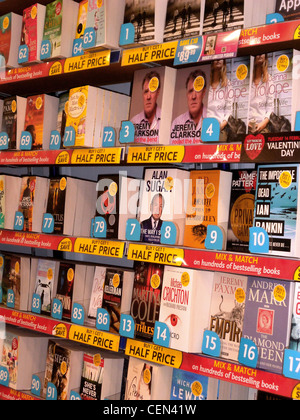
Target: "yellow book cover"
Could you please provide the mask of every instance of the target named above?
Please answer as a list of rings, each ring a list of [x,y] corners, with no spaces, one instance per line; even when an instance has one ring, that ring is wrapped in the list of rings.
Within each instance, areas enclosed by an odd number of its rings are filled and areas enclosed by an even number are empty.
[[[218,214],[219,196],[220,178],[221,172],[217,170],[215,171],[206,171],[192,171],[190,175],[190,183],[189,194],[186,218],[184,241],[184,246],[199,249],[205,249],[205,241],[207,233],[207,225],[218,225]]]
[[[85,145],[86,122],[87,112],[87,105],[89,88],[90,87],[86,86],[75,88],[70,90],[69,95],[69,104],[67,118],[66,127],[73,127],[75,130],[76,139],[75,140],[75,147],[80,147]]]
[[[88,10],[88,0],[82,0],[79,4],[78,16],[77,21],[76,32],[75,39],[83,38],[85,29],[86,27],[87,14]]]

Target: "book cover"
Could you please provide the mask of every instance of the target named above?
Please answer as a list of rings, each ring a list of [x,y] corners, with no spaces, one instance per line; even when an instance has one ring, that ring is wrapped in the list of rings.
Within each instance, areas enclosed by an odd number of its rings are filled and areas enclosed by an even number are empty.
[[[98,308],[102,308],[104,285],[106,274],[106,268],[104,267],[96,266],[94,276],[92,288],[88,313],[88,319],[87,323],[96,324],[97,312]]]
[[[243,336],[251,340],[256,344],[259,353],[258,364],[258,368],[282,375],[284,351],[289,346],[294,292],[294,284],[290,282],[282,282],[275,280],[249,277],[246,296],[246,300]]]
[[[203,401],[208,399],[208,394],[209,378],[195,373],[185,371],[178,369],[173,369],[172,383],[171,388],[170,400],[178,400],[189,401],[196,400]]]
[[[295,288],[293,302],[293,307],[291,325],[291,330],[289,346],[290,349],[296,351],[300,351],[300,285],[297,281],[295,284]]]
[[[205,242],[207,235],[207,229],[208,225],[219,226],[224,234],[224,248],[226,243],[228,223],[232,173],[216,170],[202,171],[191,171],[190,176],[190,186],[188,194],[188,199],[184,238],[184,245],[193,248],[205,249]]]
[[[255,203],[254,226],[263,228],[268,233],[270,241],[270,254],[291,257],[298,255],[297,247],[299,234],[297,220],[299,200],[298,196],[299,192],[299,165],[282,165],[263,165],[258,167],[257,185],[256,192]]]
[[[66,196],[67,180],[64,176],[60,178],[50,179],[48,199],[47,206],[47,213],[52,215],[54,219],[54,232],[52,233],[59,235],[63,235],[64,231],[65,204]]]
[[[8,62],[9,60],[11,44],[12,30],[12,12],[7,14],[0,17],[0,27],[1,31],[0,44],[1,66],[5,66]],[[4,63],[2,63],[3,58],[4,59]]]
[[[276,0],[276,7],[275,12],[281,14],[284,18],[285,21],[293,20],[297,20],[300,19],[300,5],[298,1],[297,0],[289,1],[291,2],[284,0]]]
[[[52,372],[51,381],[55,386],[57,390],[57,400],[67,400],[68,394],[68,389],[69,383],[68,385],[70,374],[70,366],[71,350],[67,348],[61,346],[57,344],[55,347]]]
[[[144,181],[142,182],[139,220],[141,225],[141,241],[146,243],[161,244],[161,231],[163,222],[173,222],[176,228],[176,244],[179,245],[183,243],[185,219],[186,198],[185,189],[188,188],[190,175],[188,171],[173,169],[168,169],[159,168],[155,169],[146,169],[144,176]]]
[[[46,357],[45,374],[43,384],[43,390],[42,390],[44,398],[46,398],[46,394],[48,385],[48,382],[51,382],[52,376],[53,366],[54,362],[55,348],[57,344],[56,342],[52,340],[48,340],[47,347]]]
[[[93,28],[95,32],[96,39],[95,46],[98,46],[105,43],[106,25],[107,24],[106,19],[106,10],[107,6],[106,4],[106,0],[98,2],[93,0],[89,0],[88,8],[88,12],[87,16],[86,25],[87,28]]]
[[[9,289],[13,290],[15,303],[14,308],[16,309],[20,309],[21,291],[21,258],[16,256],[10,255],[5,255],[4,262],[3,274],[2,279],[2,303],[7,304],[7,293]]]
[[[159,316],[161,297],[161,293],[164,269],[164,266],[159,264],[155,264],[140,262],[142,263],[136,263],[135,268],[134,282],[130,314],[133,318],[135,322],[135,328],[136,338],[148,341],[152,341],[154,333],[155,322],[159,320]]]
[[[37,267],[36,279],[34,293],[41,297],[41,312],[46,315],[50,315],[51,309],[52,301],[56,294],[56,291],[54,286],[55,282],[56,272],[56,262],[51,260],[39,259]]]
[[[253,227],[257,175],[257,170],[233,170],[233,174],[231,194],[229,219],[227,239],[227,250],[233,252],[241,252],[245,253],[249,252],[249,229]]]
[[[5,175],[0,175],[0,228],[3,229],[5,228],[5,217],[6,209],[5,205],[6,201],[5,196]]]
[[[43,147],[43,142],[44,120],[44,115],[45,95],[36,95],[27,98],[27,105],[26,110],[24,130],[30,133],[32,137],[32,150],[41,150]]]
[[[133,23],[135,30],[135,36],[134,43],[141,43],[153,41],[155,40],[155,0],[142,1],[138,1],[126,0],[125,10],[124,17],[124,24],[129,23]]]
[[[50,41],[51,47],[51,57],[59,56],[61,52],[61,48],[62,38],[61,39],[62,31],[63,7],[63,0],[56,0],[46,5],[46,12],[44,26],[43,41]]]
[[[207,34],[215,32],[222,32],[233,31],[237,29],[242,29],[244,26],[244,0],[229,0],[231,1],[223,0],[216,1],[214,0],[205,0],[204,18],[203,25],[203,34]]]
[[[22,182],[19,202],[19,206],[18,211],[22,213],[24,217],[24,226],[23,230],[31,232],[33,224],[33,208],[35,200],[36,176],[26,176],[22,178]]]
[[[294,118],[293,111],[293,88],[295,81],[293,78],[293,49],[255,56],[251,60],[251,81],[248,129],[250,133],[255,135],[259,134],[288,132],[292,131]]]
[[[186,1],[182,0],[168,0],[166,19],[165,27],[164,32],[164,42],[167,42],[175,40],[184,38],[188,38],[200,35],[201,2],[201,0],[192,0],[187,3]]]
[[[104,364],[104,360],[100,354],[94,354],[84,353],[83,360],[83,366],[80,387],[80,395],[83,400],[101,400],[101,392],[103,377]]]
[[[240,341],[243,335],[243,330],[245,314],[245,308],[247,292],[247,286],[248,278],[244,276],[233,275],[231,274],[215,273],[213,291],[211,299],[209,330],[215,332],[219,335],[221,342],[221,358],[237,361],[240,347]]]
[[[108,311],[110,318],[110,332],[115,333],[119,332],[121,312],[122,299],[124,290],[124,283],[123,281],[124,273],[122,270],[112,269],[107,268],[106,273],[104,285],[103,298],[102,307]]]
[[[67,118],[69,101],[69,92],[67,92],[60,95],[59,98],[58,114],[57,119],[56,129],[60,134],[62,140],[63,140],[65,131]]]
[[[38,11],[37,4],[33,4],[33,5],[23,10],[22,30],[21,37],[21,45],[27,45],[29,52],[28,58],[28,62],[33,62],[37,60],[39,56],[38,47]]]
[[[152,383],[153,371],[153,366],[145,362],[132,357],[130,357],[129,362],[126,384],[125,396],[125,400],[129,401],[134,400],[142,401],[151,400]]]
[[[18,378],[19,368],[18,370],[19,360],[19,342],[18,335],[14,334],[10,331],[7,331],[5,338],[3,341],[3,348],[1,356],[1,366],[8,369],[9,377],[9,386],[14,389],[16,388]]]
[[[17,108],[17,99],[16,96],[4,99],[3,109],[2,126],[2,132],[6,132],[8,134],[9,142],[9,149],[16,150],[17,138],[17,115],[18,117]]]
[[[56,298],[62,302],[63,310],[63,319],[67,320],[71,320],[71,314],[73,299],[73,292],[75,273],[75,264],[61,262],[59,270],[57,290]]]
[[[170,144],[175,145],[193,145],[201,143],[201,132],[203,119],[207,118],[208,101],[208,97],[210,82],[210,65],[203,65],[191,68],[189,67],[177,71],[173,108],[171,129],[170,132]]]
[[[107,226],[107,239],[118,238],[119,214],[120,187],[119,182],[119,175],[98,175],[97,190],[96,215],[104,218],[106,222]]]
[[[86,25],[88,9],[88,0],[82,0],[79,4],[78,15],[77,19],[76,32],[75,39],[83,38]]]

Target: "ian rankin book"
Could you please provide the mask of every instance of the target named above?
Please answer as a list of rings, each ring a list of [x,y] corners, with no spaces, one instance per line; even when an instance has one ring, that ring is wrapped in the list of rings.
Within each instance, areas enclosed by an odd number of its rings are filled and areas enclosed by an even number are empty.
[[[233,175],[232,183],[229,220],[227,239],[227,250],[233,252],[249,252],[249,229],[253,227],[254,212],[257,175],[257,170],[244,170],[236,170],[232,171]]]
[[[270,254],[275,255],[289,257],[295,257],[299,256],[299,226],[298,222],[299,190],[299,165],[293,165],[289,164],[283,165],[268,165],[258,166],[257,188],[256,191],[255,206],[254,227],[259,227],[264,229],[269,236],[270,242]]]
[[[144,181],[142,182],[139,220],[141,225],[141,241],[146,243],[161,244],[161,231],[163,226],[163,222],[170,222],[174,223],[176,230],[176,245],[182,245],[183,241],[185,220],[186,197],[185,190],[188,188],[190,175],[188,171],[177,169],[170,169],[159,168],[155,169],[146,169],[144,176]]]
[[[230,197],[232,177],[232,173],[216,170],[202,170],[198,171],[191,171],[190,176],[190,186],[188,194],[188,199],[184,238],[184,246],[201,249],[205,249],[205,242],[207,235],[207,229],[208,225],[218,226],[223,231],[224,239],[223,247],[225,250],[227,239],[227,233],[229,213]]]
[[[189,353],[200,353],[202,350],[202,342],[204,330],[207,328],[209,321],[210,300],[213,288],[213,273],[196,271],[197,270],[186,270],[182,268],[170,267],[166,266],[164,271],[160,310],[159,321],[166,324],[169,328],[171,337],[170,340],[170,348]]]
[[[154,333],[155,322],[159,320],[159,315],[161,298],[162,280],[163,280],[164,266],[159,264],[146,263],[142,262],[140,263],[136,263],[134,270],[135,270],[133,291],[131,305],[130,314],[133,318],[135,322],[135,331],[136,337],[148,341],[152,341]]]
[[[277,280],[249,277],[246,297],[245,316],[244,320],[243,337],[252,340],[256,344],[259,353],[258,362],[258,368],[277,374],[282,374],[284,353],[285,348],[289,347],[294,294],[294,283],[290,282],[281,282]]]
[[[240,276],[231,274],[214,273],[214,282],[210,310],[209,330],[215,332],[219,335],[221,342],[221,358],[237,361],[239,352],[240,343],[243,333],[243,328],[248,278],[244,276]]]

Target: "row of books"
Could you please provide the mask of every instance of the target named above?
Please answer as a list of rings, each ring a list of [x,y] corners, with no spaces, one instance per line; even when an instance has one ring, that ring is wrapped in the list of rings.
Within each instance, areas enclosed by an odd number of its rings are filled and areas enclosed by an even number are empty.
[[[104,0],[99,3],[94,0],[82,0],[79,4],[72,0],[54,0],[45,6],[37,3],[25,9],[22,16],[11,13],[5,15],[0,18],[2,30],[0,40],[1,52],[7,67],[17,67],[20,51],[24,54],[18,47],[26,46],[24,63],[37,62],[44,58],[51,59],[72,56],[73,40],[84,37],[86,29],[90,31],[87,36],[94,40],[92,47],[118,48],[122,23],[131,23],[134,28],[134,39],[136,43],[147,44],[160,43],[220,31],[227,31],[265,24],[267,14],[276,12],[281,14],[284,19],[296,19],[300,17],[299,6],[296,2],[287,2],[279,0],[261,0],[258,7],[253,5],[252,0],[192,0],[188,2],[181,0],[141,0],[137,1],[127,0]]]
[[[159,168],[145,170],[143,179],[130,178],[125,173],[119,174],[99,175],[97,182],[62,176],[49,179],[36,176],[27,176],[19,177],[8,175],[0,175],[0,228],[10,230],[21,230],[38,233],[50,233],[78,237],[94,237],[95,218],[99,217],[105,226],[102,230],[104,239],[129,240],[158,245],[164,243],[163,239],[173,236],[171,245],[182,246],[197,249],[205,249],[210,227],[218,227],[221,231],[219,249],[235,252],[249,253],[250,228],[255,227],[264,229],[269,238],[269,248],[266,252],[274,256],[299,257],[299,223],[297,219],[299,212],[299,165],[261,165],[255,170],[234,170],[230,172],[218,170],[190,170]],[[53,216],[52,229],[48,231],[43,228],[45,215]],[[135,236],[128,234],[128,225],[133,222],[137,223]],[[23,217],[23,226],[19,229],[16,225],[16,216],[19,212]],[[163,223],[168,223],[169,235],[163,229]],[[289,182],[283,182],[286,176]]]
[[[200,375],[187,372],[142,361],[131,357],[127,359],[122,356],[94,349],[89,350],[85,347],[62,339],[53,339],[33,333],[18,330],[12,327],[8,327],[0,339],[1,361],[0,366],[8,372],[8,386],[13,389],[25,391],[31,390],[33,374],[41,381],[41,398],[55,399],[60,400],[69,400],[72,391],[83,400],[151,400],[155,401],[170,400],[239,400],[263,398],[265,393],[255,391],[239,385],[235,385]],[[53,388],[49,388],[50,383],[56,391],[53,398]]]
[[[102,147],[103,139],[103,132],[105,127],[111,127],[116,130],[120,129],[122,121],[127,121],[131,97],[114,92],[90,86],[82,86],[61,94],[57,97],[45,94],[30,96],[26,98],[18,96],[8,97],[0,102],[0,122],[2,136],[7,134],[7,148],[13,150],[20,150],[22,146],[22,134],[25,142],[28,135],[31,139],[31,150],[49,150],[51,141],[51,132],[56,131],[60,136],[60,140],[64,140],[66,127],[74,129],[74,133],[68,133],[69,145],[76,147],[84,147],[97,148]]]
[[[96,328],[97,312],[99,308],[105,309],[109,315],[109,332],[119,334],[121,314],[130,314],[135,322],[135,337],[144,341],[152,341],[156,321],[166,324],[170,332],[170,348],[188,353],[202,354],[203,335],[206,330],[213,331],[219,335],[221,343],[221,357],[228,360],[238,361],[241,337],[250,338],[256,345],[259,351],[258,368],[282,375],[284,351],[287,347],[299,351],[298,335],[300,319],[297,309],[299,304],[299,288],[297,284],[264,278],[192,270],[148,263],[136,263],[133,270],[79,264],[5,254],[2,258],[2,304],[7,305],[9,293],[13,293],[15,310],[31,311],[34,294],[41,297],[41,310],[43,314],[50,316],[54,297],[62,302],[62,318],[70,323],[74,302],[83,306],[85,315],[85,325]]]

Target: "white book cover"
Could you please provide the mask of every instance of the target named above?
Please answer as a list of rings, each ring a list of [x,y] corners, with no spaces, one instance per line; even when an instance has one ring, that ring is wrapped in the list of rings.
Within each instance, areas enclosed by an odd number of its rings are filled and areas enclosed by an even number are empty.
[[[177,70],[169,67],[158,67],[153,70],[149,69],[136,71],[134,75],[130,112],[129,119],[134,124],[135,130],[135,143],[140,143],[152,145],[155,144],[168,144],[168,140],[172,119],[172,114],[173,102],[175,95],[175,83]]]
[[[169,134],[169,143],[172,145],[193,145],[201,143],[201,135],[203,119],[207,118],[209,88],[210,84],[210,65],[201,65],[203,66],[189,67],[177,70],[174,100],[173,106],[169,109],[172,110],[172,122]]]
[[[155,169],[146,169],[141,187],[139,220],[141,225],[141,241],[146,243],[161,244],[161,231],[163,222],[171,222],[175,224],[176,230],[176,245],[182,245],[183,243],[185,224],[185,215],[187,199],[186,191],[188,190],[190,173],[187,171],[176,169],[168,169],[159,168]]]
[[[39,295],[41,299],[41,313],[48,315],[50,315],[51,311],[51,307],[53,299],[56,295],[56,291],[58,278],[59,266],[59,262],[52,260],[43,259],[39,259],[34,262],[32,258],[32,265],[31,276],[34,281],[34,286],[33,293]],[[32,292],[31,295],[32,298]]]
[[[203,334],[208,324],[209,320],[210,298],[212,293],[213,283],[213,273],[190,270],[185,270],[181,268],[169,267],[165,266],[162,288],[159,321],[166,324],[169,328],[171,337],[170,342],[170,348],[189,353],[200,353],[202,350],[202,344]]]
[[[103,297],[104,285],[106,273],[106,267],[96,266],[95,269],[91,294],[87,320],[87,324],[95,326],[96,324],[96,320],[97,312],[98,308],[102,308]]]
[[[5,229],[10,230],[14,230],[15,214],[18,211],[20,194],[22,181],[22,178],[20,177],[5,175],[5,201],[6,205],[5,212],[5,221],[4,225]]]
[[[243,330],[245,310],[247,287],[248,278],[244,276],[240,276],[231,274],[214,273],[214,279],[213,290],[211,298],[210,315],[209,319],[208,330],[215,332],[219,335],[221,342],[221,358],[237,361],[239,352],[241,338],[243,334]]]
[[[118,239],[122,240],[126,240],[126,235],[127,221],[130,219],[137,219],[138,215],[138,209],[140,194],[141,180],[133,178],[123,176],[121,179],[121,193],[120,197],[119,218]]]
[[[157,400],[161,401],[170,399],[170,391],[172,380],[173,369],[169,367],[147,362],[131,357],[129,359],[128,371],[126,380],[125,401],[133,400],[144,401],[154,400],[153,401]]]

